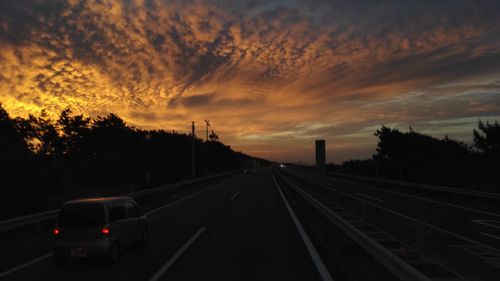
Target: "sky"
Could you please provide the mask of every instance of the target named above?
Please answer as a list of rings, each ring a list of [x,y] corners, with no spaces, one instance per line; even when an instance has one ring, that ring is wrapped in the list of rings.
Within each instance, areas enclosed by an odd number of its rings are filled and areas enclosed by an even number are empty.
[[[116,113],[130,124],[140,128],[173,130],[188,133],[192,121],[196,121],[198,137],[204,137],[204,120],[208,119],[221,141],[247,154],[272,160],[310,163],[314,162],[314,139],[325,139],[327,143],[327,161],[337,163],[354,158],[369,158],[375,151],[377,139],[372,133],[383,124],[404,130],[410,128],[440,138],[446,136],[469,142],[478,120],[500,121],[500,0],[298,0],[294,1],[234,0],[195,1],[131,0],[0,0],[0,102],[12,116],[38,115],[43,108],[55,118],[67,107],[80,114],[95,116]]]

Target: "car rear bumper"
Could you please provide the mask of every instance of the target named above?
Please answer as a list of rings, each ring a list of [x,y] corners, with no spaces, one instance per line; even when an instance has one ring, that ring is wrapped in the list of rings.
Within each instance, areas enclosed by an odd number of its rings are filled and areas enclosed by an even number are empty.
[[[53,244],[53,253],[55,257],[106,257],[109,255],[109,251],[112,245],[111,239],[103,239],[92,241],[67,241],[55,240]],[[80,253],[84,251],[85,255],[77,255],[79,256],[72,255],[72,251],[75,251],[76,248]]]

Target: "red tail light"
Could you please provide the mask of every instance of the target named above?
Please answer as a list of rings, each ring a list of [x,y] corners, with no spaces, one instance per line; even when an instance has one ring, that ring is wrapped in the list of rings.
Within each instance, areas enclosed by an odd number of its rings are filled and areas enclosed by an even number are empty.
[[[104,226],[101,230],[101,233],[104,235],[109,235],[110,233],[110,232],[109,228],[105,227]]]
[[[54,228],[53,230],[53,234],[57,236],[58,234],[59,236],[60,232],[59,228]]]

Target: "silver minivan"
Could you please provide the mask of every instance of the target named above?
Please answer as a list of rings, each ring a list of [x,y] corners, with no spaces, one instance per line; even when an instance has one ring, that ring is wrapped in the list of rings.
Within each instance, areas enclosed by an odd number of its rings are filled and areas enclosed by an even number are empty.
[[[98,257],[106,258],[110,261],[115,262],[118,258],[122,250],[134,244],[146,244],[149,236],[149,230],[147,222],[147,218],[143,211],[133,199],[128,197],[112,197],[108,198],[95,198],[74,200],[64,203],[60,211],[56,227],[53,230],[53,257],[56,262],[63,262],[71,258]]]

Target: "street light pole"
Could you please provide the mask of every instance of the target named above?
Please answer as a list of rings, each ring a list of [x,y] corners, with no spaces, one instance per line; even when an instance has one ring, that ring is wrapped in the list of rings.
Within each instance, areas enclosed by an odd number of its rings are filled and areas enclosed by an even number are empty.
[[[192,177],[194,178],[196,174],[195,169],[195,123],[196,122],[192,121],[192,156]]]
[[[209,137],[208,132],[208,127],[212,126],[210,124],[210,120],[205,120],[206,126],[206,141],[208,142]]]

